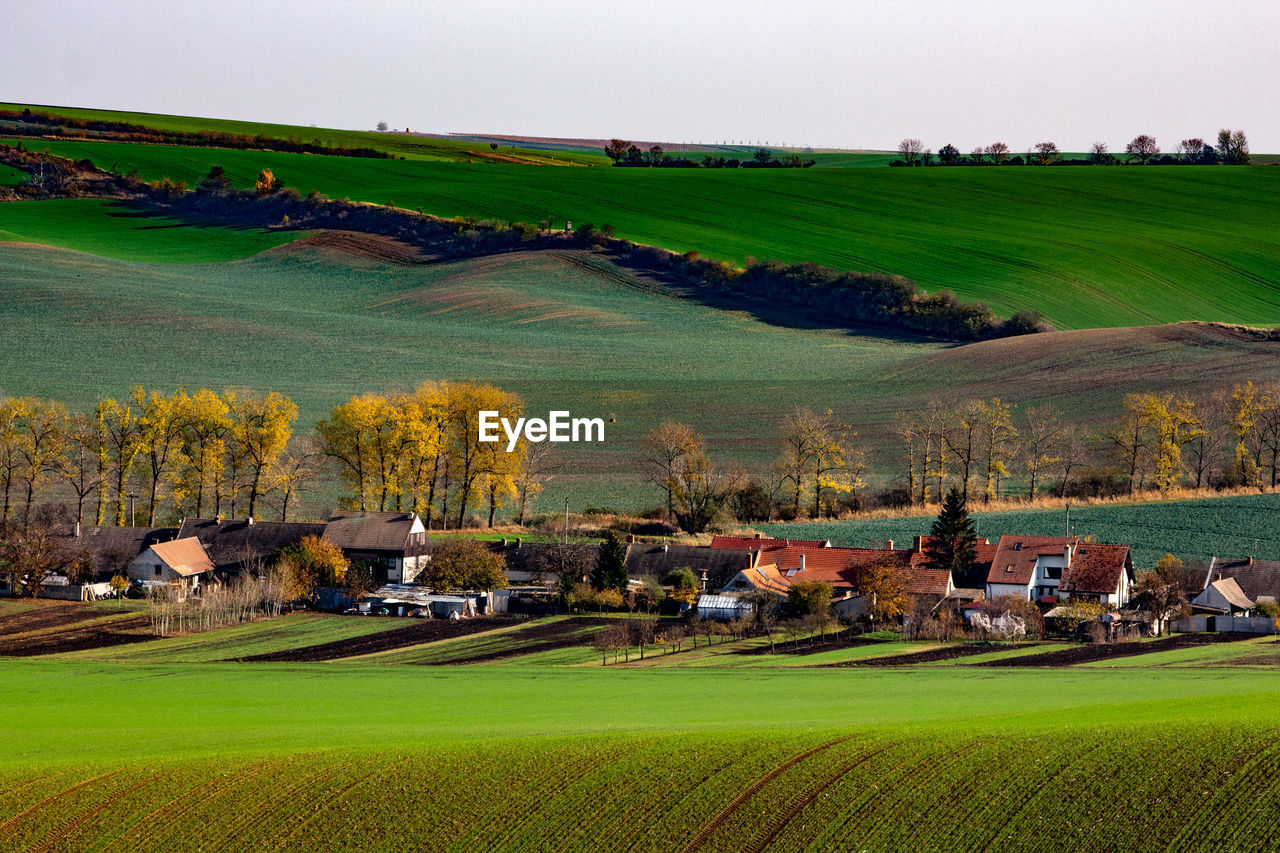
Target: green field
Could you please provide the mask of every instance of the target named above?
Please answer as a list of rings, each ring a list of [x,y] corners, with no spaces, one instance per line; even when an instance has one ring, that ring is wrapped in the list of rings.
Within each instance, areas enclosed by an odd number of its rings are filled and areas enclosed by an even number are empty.
[[[488,145],[471,141],[435,138],[403,134],[310,127],[221,119],[51,106],[0,103],[0,111],[20,111],[25,108],[64,117],[122,122],[165,131],[192,132],[210,131],[249,136],[265,135],[277,139],[297,139],[307,144],[315,140],[332,147],[369,148],[386,152],[405,159],[445,162],[467,162],[491,153]],[[568,164],[604,164],[609,162],[601,151],[543,150],[502,144],[497,154],[523,156]],[[0,133],[6,124],[0,121]]]
[[[1238,558],[1252,555],[1259,559],[1280,560],[1280,535],[1274,522],[1280,507],[1280,493],[1155,503],[1072,507],[1070,517],[1072,535],[1093,535],[1098,542],[1130,545],[1137,568],[1148,568],[1166,553],[1174,553],[1185,561],[1208,561],[1212,556]],[[887,519],[869,519],[843,522],[758,525],[770,535],[799,539],[830,539],[834,545],[882,546],[885,540],[893,538],[896,547],[909,547],[913,536],[927,534],[934,519],[926,516]],[[974,512],[979,536],[995,543],[1002,534],[1063,536],[1066,518],[1063,510],[1022,510],[999,512]]]
[[[0,662],[3,690],[23,701],[0,703],[0,725],[16,733],[0,745],[0,849],[169,849],[199,845],[220,849],[654,850],[1029,849],[1097,846],[1104,825],[1106,846],[1222,850],[1269,848],[1279,841],[1277,789],[1268,782],[1280,768],[1272,710],[1280,692],[1275,675],[1255,672],[1071,671],[1064,672],[657,670],[638,671],[336,666],[283,666],[87,664],[33,660]],[[1049,807],[1064,818],[1047,825],[1042,816]],[[85,696],[95,697],[92,718],[82,712]]]
[[[1059,328],[1109,327],[1191,320],[1280,325],[1280,210],[1280,170],[1264,168],[851,169],[762,170],[554,169],[366,159],[118,143],[40,140],[30,146],[143,175],[196,181],[215,163],[223,166],[238,186],[249,186],[261,168],[270,167],[287,186],[451,216],[614,225],[620,237],[739,262],[750,256],[906,275],[928,290],[948,287],[965,299],[986,301],[1002,316],[1020,309],[1038,309]]]
[[[251,254],[302,234],[182,225],[95,200],[0,204],[0,236],[80,250],[83,254],[0,244],[0,276],[13,285],[0,312],[0,392],[49,396],[82,409],[102,395],[123,395],[135,383],[162,388],[243,386],[286,393],[300,405],[302,431],[352,393],[409,389],[426,379],[484,379],[524,395],[533,411],[559,408],[613,418],[603,445],[566,445],[560,472],[543,499],[550,503],[572,493],[577,505],[644,506],[658,499],[641,481],[641,437],[666,417],[686,421],[705,433],[715,457],[763,471],[776,453],[778,424],[795,406],[829,408],[856,427],[877,487],[896,474],[899,450],[890,427],[896,412],[918,409],[927,398],[1000,397],[1024,405],[1049,401],[1088,426],[1112,415],[1128,390],[1204,391],[1206,375],[1227,389],[1236,381],[1280,382],[1280,345],[1198,325],[1055,333],[955,347],[898,341],[815,328],[794,318],[726,311],[672,296],[595,256],[572,252],[521,253],[449,263],[401,265],[300,243]],[[91,253],[125,255],[127,262]]]
[[[201,264],[247,257],[304,236],[306,232],[271,232],[257,228],[232,228],[195,224],[145,211],[116,202],[86,199],[61,199],[41,202],[0,204],[0,248],[6,241],[50,245],[108,258],[157,264]]]

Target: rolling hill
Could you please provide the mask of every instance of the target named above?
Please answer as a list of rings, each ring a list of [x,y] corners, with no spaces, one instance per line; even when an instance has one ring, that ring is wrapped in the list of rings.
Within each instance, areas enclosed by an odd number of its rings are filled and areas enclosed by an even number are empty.
[[[27,144],[59,155],[89,158],[99,166],[195,183],[214,163],[223,166],[237,185],[246,186],[267,166],[290,187],[425,211],[436,215],[536,222],[611,223],[620,237],[741,263],[750,256],[906,275],[928,290],[951,289],[964,299],[987,301],[1000,315],[1035,308],[1059,328],[1121,327],[1191,320],[1280,325],[1280,236],[1272,223],[1280,219],[1280,171],[1267,167],[1113,167],[903,169],[817,168],[800,170],[542,169],[482,162],[457,153],[457,141],[426,140],[450,147],[453,154],[392,161],[269,152],[69,140],[27,140]],[[171,119],[184,128],[204,127],[204,120]]]

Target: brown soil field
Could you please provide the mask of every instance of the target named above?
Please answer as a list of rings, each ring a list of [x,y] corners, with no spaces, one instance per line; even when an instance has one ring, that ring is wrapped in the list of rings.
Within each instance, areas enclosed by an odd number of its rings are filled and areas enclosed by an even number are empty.
[[[391,237],[360,232],[327,230],[313,232],[306,237],[269,250],[274,253],[296,253],[308,250],[322,250],[377,262],[409,266],[430,263],[433,259],[417,247]]]
[[[148,631],[149,617],[143,614],[113,620],[105,624],[79,626],[75,624],[83,619],[62,623],[68,626],[62,630],[34,635],[7,636],[0,639],[0,656],[13,656],[24,657],[62,653],[142,642],[156,638]]]
[[[483,663],[519,657],[534,653],[585,645],[584,638],[579,634],[583,629],[594,626],[605,626],[621,620],[605,620],[597,618],[572,617],[555,623],[539,625],[520,630],[509,637],[518,646],[474,654],[449,660],[448,665]]]
[[[1004,646],[982,643],[967,643],[965,644],[955,644],[940,648],[919,652],[915,652],[830,665],[832,666],[900,666],[936,662],[989,653],[1005,648]],[[1034,643],[1024,645],[1039,645]]]
[[[465,636],[510,625],[512,621],[503,617],[482,617],[473,619],[454,621],[439,619],[425,620],[418,624],[369,635],[284,651],[231,659],[238,662],[319,662],[336,660]]]
[[[82,604],[70,602],[40,601],[31,601],[32,609],[9,615],[0,616],[0,636],[19,634],[71,624],[104,615],[88,608]]]

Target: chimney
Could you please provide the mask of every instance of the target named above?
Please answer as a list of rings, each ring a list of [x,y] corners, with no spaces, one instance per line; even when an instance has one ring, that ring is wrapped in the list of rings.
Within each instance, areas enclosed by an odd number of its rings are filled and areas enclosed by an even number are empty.
[[[635,535],[632,533],[628,535],[626,540],[628,544],[635,544]]]
[[[799,570],[804,571],[806,567],[806,557],[803,551],[800,555],[800,565]]]
[[[1069,542],[1064,545],[1064,568],[1071,566],[1072,552],[1071,543]]]
[[[517,536],[516,541],[516,548],[518,551],[521,547],[522,543],[522,538]]]
[[[893,539],[889,539],[887,542],[887,550],[894,550],[895,543]]]
[[[1223,576],[1222,577],[1222,573],[1218,572],[1219,573],[1215,573],[1214,580],[1217,581],[1221,581]]]
[[[757,539],[761,539],[761,535],[759,532],[755,532],[753,538]]]
[[[913,543],[912,550],[918,553],[923,553],[923,536],[918,535],[913,537]]]
[[[1254,561],[1254,557],[1253,556],[1249,556],[1246,561],[1246,565],[1253,565]],[[78,530],[78,526],[77,524],[77,528]]]

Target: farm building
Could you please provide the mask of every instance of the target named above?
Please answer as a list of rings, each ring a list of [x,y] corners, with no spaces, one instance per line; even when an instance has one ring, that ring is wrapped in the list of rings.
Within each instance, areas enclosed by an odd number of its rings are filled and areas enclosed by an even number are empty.
[[[345,511],[333,513],[324,527],[322,539],[339,546],[347,558],[370,564],[377,583],[401,583],[413,581],[429,559],[428,535],[420,517],[415,512],[376,512]]]
[[[186,590],[197,591],[203,581],[210,580],[215,568],[198,539],[192,537],[153,544],[129,564],[127,577],[145,585],[176,585]]]
[[[1245,596],[1254,601],[1280,601],[1280,562],[1274,561],[1257,560],[1251,557],[1240,559],[1226,559],[1214,557],[1205,571],[1203,588],[1207,588],[1215,579],[1233,578]]]
[[[76,525],[68,534],[59,538],[59,545],[70,561],[86,554],[92,562],[95,576],[100,580],[109,580],[113,575],[126,574],[129,565],[153,544],[171,541],[177,537],[179,529],[171,527],[153,528],[136,526],[130,527]]]
[[[696,606],[698,615],[702,618],[723,621],[727,621],[751,615],[754,609],[752,604],[739,596],[727,594],[703,594],[698,597]]]
[[[1013,595],[1035,601],[1050,602],[1071,596],[1095,599],[1104,605],[1117,607],[1127,603],[1135,576],[1129,546],[1083,543],[1079,538],[1018,536],[1006,535],[999,540],[987,577],[986,592],[988,599],[1003,595]]]
[[[660,583],[673,571],[680,568],[689,568],[708,590],[718,589],[730,581],[736,574],[750,567],[752,558],[749,552],[711,549],[706,547],[663,544],[654,545],[634,543],[628,545],[625,561],[629,576],[637,578],[651,578]]]
[[[183,518],[176,539],[197,538],[213,563],[219,577],[230,577],[246,572],[257,572],[269,564],[280,549],[299,543],[306,535],[323,535],[325,527],[324,523],[263,522],[250,518],[242,520]]]

